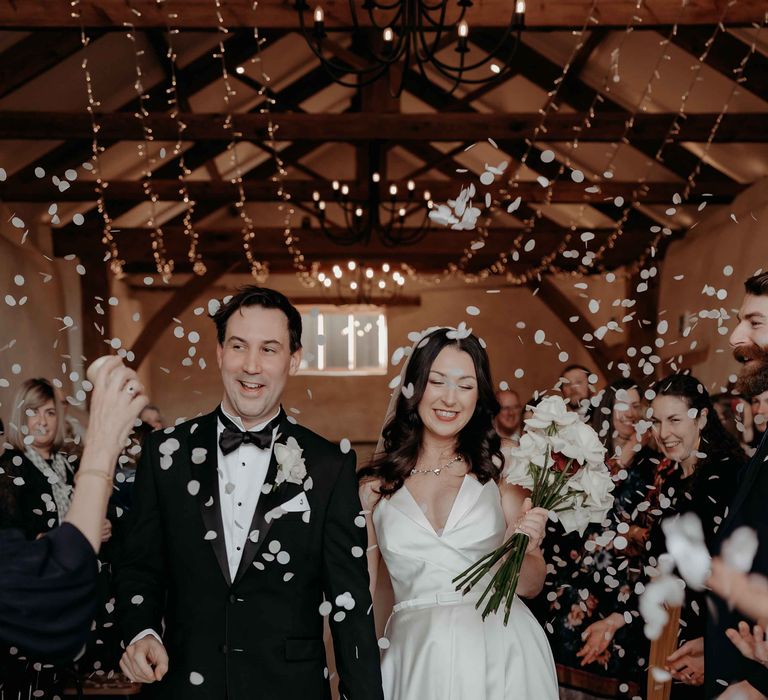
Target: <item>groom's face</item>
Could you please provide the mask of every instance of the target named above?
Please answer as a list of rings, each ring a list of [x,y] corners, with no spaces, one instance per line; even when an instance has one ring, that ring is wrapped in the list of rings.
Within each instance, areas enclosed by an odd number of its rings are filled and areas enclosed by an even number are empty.
[[[300,364],[301,350],[291,354],[288,321],[284,313],[278,309],[268,309],[257,305],[237,309],[228,320],[223,344],[217,347],[217,360],[221,373],[224,390],[223,406],[227,411],[240,417],[246,429],[270,419],[278,408],[288,376],[296,373]]]
[[[742,365],[736,386],[738,390],[749,398],[768,390],[768,296],[746,294],[738,315],[739,323],[731,335],[730,342],[734,356]]]

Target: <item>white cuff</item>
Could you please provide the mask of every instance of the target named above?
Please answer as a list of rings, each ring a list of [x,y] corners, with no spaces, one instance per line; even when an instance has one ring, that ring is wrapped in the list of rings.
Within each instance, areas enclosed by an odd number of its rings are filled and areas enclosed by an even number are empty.
[[[153,636],[162,644],[162,640],[158,634],[152,629],[148,628],[139,633],[133,638],[129,644],[129,646],[149,635]]]

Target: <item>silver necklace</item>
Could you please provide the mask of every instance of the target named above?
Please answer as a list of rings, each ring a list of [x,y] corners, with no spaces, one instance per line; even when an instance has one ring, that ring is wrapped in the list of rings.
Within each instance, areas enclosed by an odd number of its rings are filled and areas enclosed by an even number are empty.
[[[431,473],[435,475],[435,476],[439,476],[442,471],[450,467],[454,464],[458,462],[463,461],[463,457],[461,455],[457,455],[448,462],[440,466],[432,468],[426,469],[419,469],[413,468],[410,473],[411,476],[418,474],[422,474]]]

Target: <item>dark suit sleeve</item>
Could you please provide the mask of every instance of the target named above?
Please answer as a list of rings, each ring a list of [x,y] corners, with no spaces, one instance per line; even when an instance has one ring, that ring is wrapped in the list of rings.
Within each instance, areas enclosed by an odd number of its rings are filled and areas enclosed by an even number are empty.
[[[355,456],[352,452],[343,461],[330,497],[324,525],[323,544],[323,582],[326,599],[334,605],[330,620],[336,663],[340,681],[339,688],[342,697],[351,700],[383,700],[379,655],[373,618],[366,559],[367,537],[366,528],[357,526],[354,521],[362,512],[355,470]],[[347,610],[336,605],[336,597],[347,591],[354,600],[353,610]],[[342,610],[346,613],[343,620],[335,621],[334,616]]]
[[[37,541],[27,541],[19,530],[7,530],[0,533],[0,639],[3,643],[19,647],[25,652],[53,661],[71,660],[85,644],[96,609],[97,562],[95,553],[85,536],[73,525],[65,523]]]
[[[136,472],[134,506],[115,565],[115,584],[118,615],[126,645],[140,632],[146,629],[152,629],[160,635],[166,592],[166,584],[163,529],[161,524],[155,474],[158,467],[155,458],[157,454],[156,441],[149,437]]]

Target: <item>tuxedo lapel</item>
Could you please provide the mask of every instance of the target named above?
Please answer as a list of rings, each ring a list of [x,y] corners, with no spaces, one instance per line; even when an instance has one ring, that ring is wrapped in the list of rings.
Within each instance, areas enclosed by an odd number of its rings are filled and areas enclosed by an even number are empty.
[[[189,457],[192,476],[199,484],[197,499],[207,537],[212,537],[207,533],[215,533],[215,537],[209,540],[225,580],[231,585],[230,576],[222,518],[218,478],[217,419],[214,412],[200,418],[190,436],[190,453]]]
[[[243,553],[234,583],[238,582],[249,568],[266,540],[273,521],[268,515],[276,507],[293,496],[295,489],[303,490],[303,488],[294,484],[283,483],[279,489],[272,488],[267,494],[264,488],[259,497],[244,548]],[[278,468],[274,447],[274,443],[284,443],[292,433],[292,425],[284,414],[278,428],[277,436],[273,444],[269,465],[264,483],[265,487],[269,485],[274,486]]]
[[[746,467],[744,477],[736,496],[733,501],[729,506],[728,514],[718,530],[718,540],[721,540],[729,534],[733,520],[751,491],[755,481],[760,471],[768,459],[768,441],[766,438],[768,431],[766,431],[759,445],[757,450]]]

